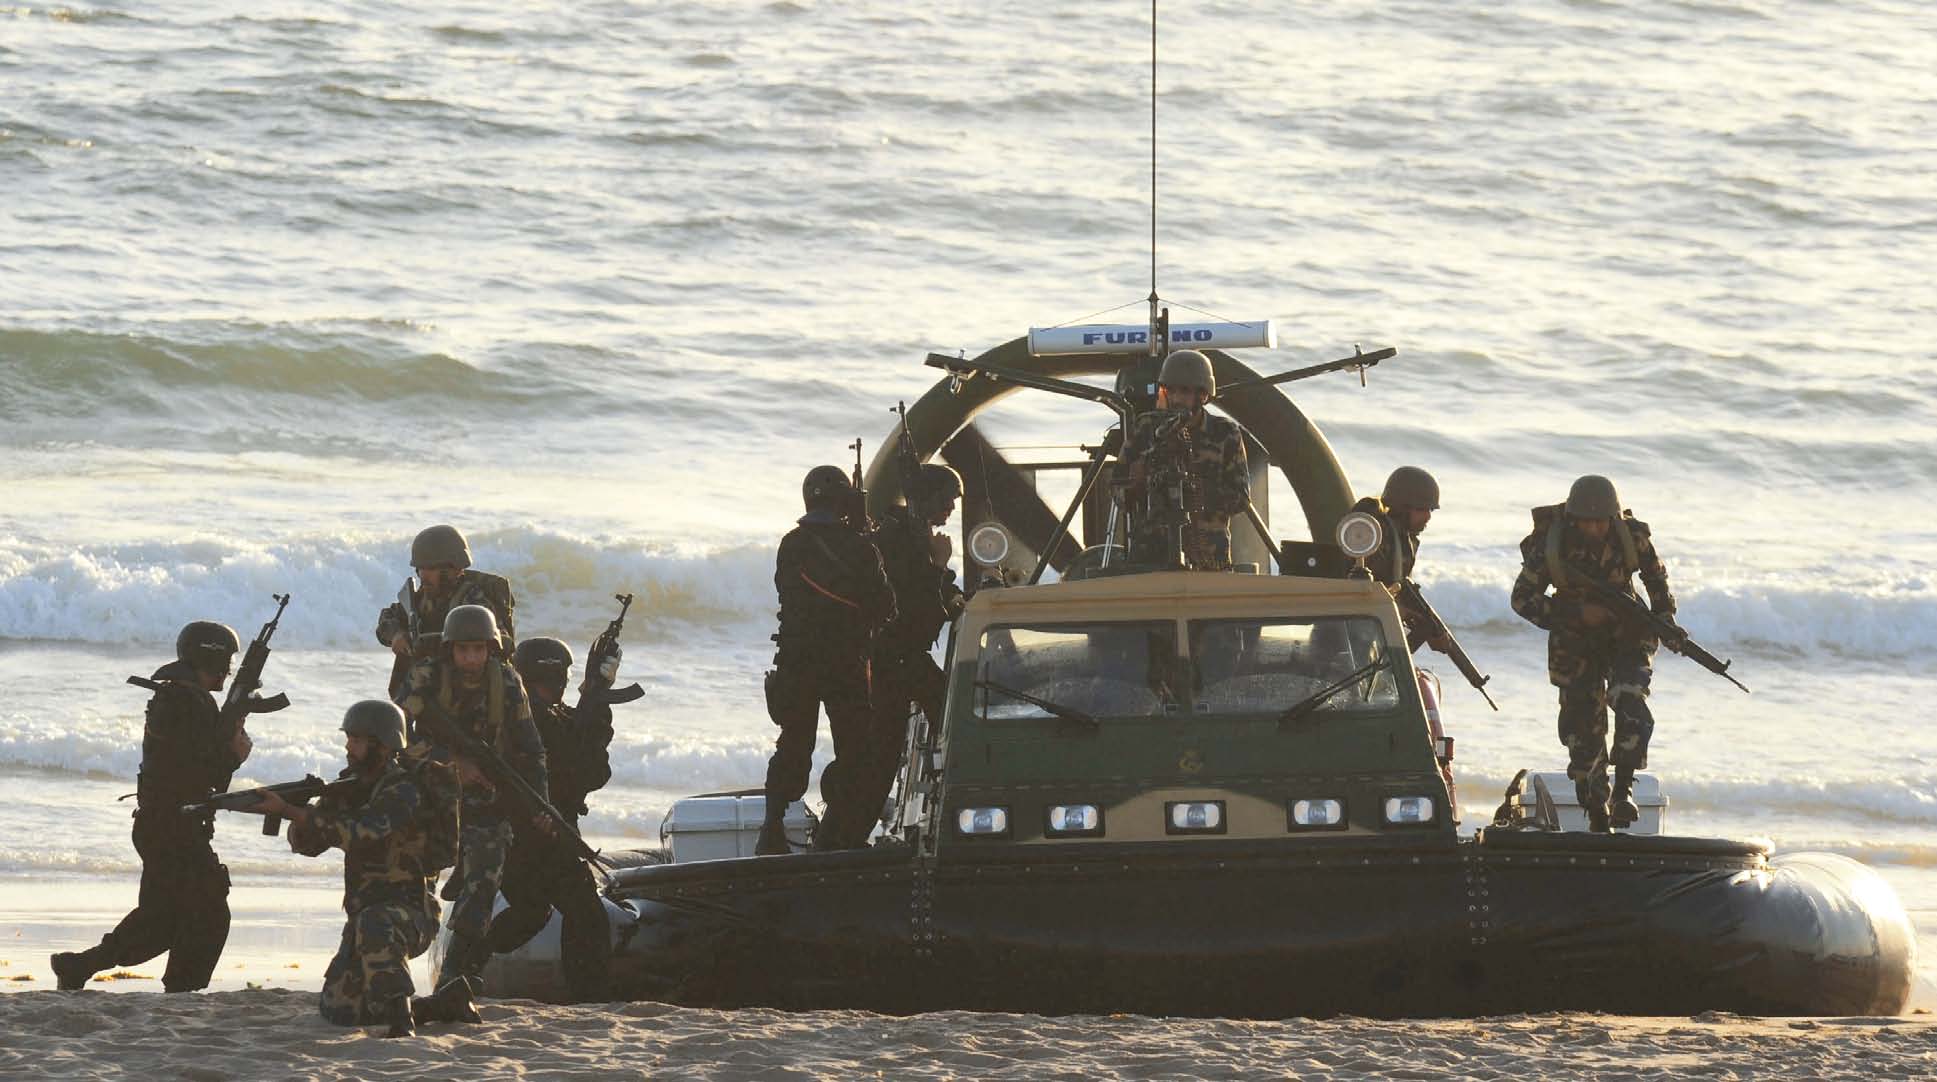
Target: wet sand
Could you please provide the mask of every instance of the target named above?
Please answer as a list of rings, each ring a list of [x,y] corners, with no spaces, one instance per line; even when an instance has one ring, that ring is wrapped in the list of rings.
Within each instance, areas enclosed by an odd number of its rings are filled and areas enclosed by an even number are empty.
[[[1688,1018],[1620,1018],[1598,1015],[1517,1016],[1497,1019],[1390,1022],[1355,1019],[1269,1022],[942,1013],[901,1018],[854,1012],[713,1011],[644,1003],[565,1008],[522,1001],[486,1002],[478,1027],[426,1027],[415,1040],[389,1041],[372,1031],[336,1028],[317,1017],[313,992],[267,989],[180,996],[39,992],[0,997],[0,1077],[241,1079],[540,1078],[1125,1078],[1500,1079],[1717,1078],[1921,1079],[1937,1076],[1937,1023],[1928,1018],[1756,1019],[1715,1013]]]

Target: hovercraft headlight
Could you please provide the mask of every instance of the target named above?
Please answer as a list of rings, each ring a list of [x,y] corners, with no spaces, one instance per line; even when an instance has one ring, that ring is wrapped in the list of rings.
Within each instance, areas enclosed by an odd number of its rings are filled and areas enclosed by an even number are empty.
[[[1435,818],[1435,802],[1431,797],[1420,795],[1387,797],[1384,801],[1383,808],[1384,821],[1390,826],[1418,826],[1431,824]]]
[[[1100,807],[1090,804],[1053,805],[1047,809],[1045,824],[1045,834],[1052,837],[1091,837],[1103,835],[1103,822]]]
[[[1383,528],[1376,517],[1362,510],[1345,514],[1339,521],[1335,531],[1335,538],[1339,548],[1348,558],[1361,561],[1377,552],[1382,542]]]
[[[956,822],[958,833],[965,836],[991,837],[1006,836],[1009,832],[1009,815],[1006,807],[972,807],[962,809],[958,812]]]
[[[1011,551],[1012,546],[1008,531],[998,523],[981,524],[971,531],[968,541],[968,555],[978,563],[992,567],[999,565]]]
[[[1291,802],[1289,810],[1289,825],[1291,830],[1342,830],[1348,825],[1342,800],[1327,798],[1315,799],[1298,799]]]
[[[1170,834],[1225,834],[1225,802],[1221,801],[1183,801],[1165,802],[1166,832]]]

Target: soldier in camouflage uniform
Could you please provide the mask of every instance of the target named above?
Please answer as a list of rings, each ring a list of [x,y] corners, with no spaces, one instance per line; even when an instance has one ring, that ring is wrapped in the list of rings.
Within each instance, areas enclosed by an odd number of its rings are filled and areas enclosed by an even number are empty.
[[[1378,517],[1383,525],[1380,549],[1366,560],[1366,566],[1376,580],[1394,589],[1412,577],[1422,534],[1439,506],[1439,486],[1430,473],[1420,467],[1402,466],[1390,473],[1380,496],[1362,498],[1351,509]],[[1445,638],[1429,639],[1423,629],[1429,623],[1422,614],[1405,605],[1402,600],[1399,613],[1407,630],[1408,648],[1415,652],[1422,644],[1444,653],[1447,647]]]
[[[436,875],[455,860],[459,822],[458,784],[453,768],[432,758],[424,744],[405,751],[405,716],[392,702],[368,699],[350,706],[343,720],[348,766],[341,777],[355,782],[349,789],[327,792],[314,807],[291,806],[274,792],[266,792],[256,809],[288,818],[291,849],[315,857],[333,847],[343,849],[346,921],[340,946],[326,971],[319,1006],[323,1018],[344,1027],[388,1023],[388,1037],[410,1036],[416,1023],[480,1021],[471,999],[476,989],[465,979],[451,980],[434,995],[413,1000],[407,961],[426,951],[435,935],[439,906],[434,893]]]
[[[561,915],[561,960],[571,998],[579,1003],[607,1001],[612,938],[605,903],[590,869],[571,851],[539,834],[521,831],[507,861],[502,890],[508,906],[490,922],[488,939],[495,954],[515,951],[545,927],[555,907]],[[620,655],[617,643],[605,657],[593,656],[575,707],[562,703],[573,659],[570,647],[558,638],[526,638],[517,648],[513,662],[527,688],[546,754],[550,801],[575,830],[579,817],[587,813],[586,796],[602,787],[611,777],[608,748],[613,736],[613,714],[604,693],[615,681]]]
[[[872,664],[871,721],[865,747],[866,765],[857,782],[854,822],[833,825],[843,833],[833,841],[844,847],[863,846],[891,791],[906,741],[911,705],[921,710],[931,726],[940,725],[946,678],[929,654],[941,632],[963,609],[965,598],[948,563],[953,551],[945,527],[963,491],[960,477],[946,465],[931,463],[919,467],[919,488],[906,505],[889,509],[871,536],[880,554],[896,601],[896,616],[875,639]]]
[[[493,611],[499,629],[501,655],[509,657],[515,646],[513,615],[515,604],[507,579],[473,569],[467,541],[455,527],[437,524],[420,532],[411,545],[411,562],[422,586],[404,596],[381,611],[375,633],[378,640],[396,654],[389,691],[394,700],[402,691],[403,682],[413,664],[435,654],[438,634],[450,610],[460,605],[481,605]]]
[[[775,668],[767,674],[765,688],[770,718],[780,729],[764,785],[765,817],[755,846],[758,856],[789,853],[784,824],[785,809],[807,789],[821,708],[825,705],[836,754],[820,778],[827,819],[815,841],[816,847],[837,847],[846,823],[860,815],[858,786],[870,716],[871,638],[896,615],[895,599],[876,547],[859,534],[850,520],[856,492],[843,471],[832,465],[812,469],[802,483],[806,512],[778,545],[775,580],[780,605]]]
[[[452,609],[443,626],[439,654],[414,666],[398,703],[413,722],[434,704],[455,724],[492,748],[540,794],[547,791],[545,750],[531,712],[525,687],[513,667],[497,654],[502,640],[490,609],[467,604]],[[478,975],[489,958],[488,927],[514,834],[514,824],[499,806],[496,790],[480,768],[440,744],[432,744],[433,755],[442,760],[455,760],[462,789],[462,831],[458,865],[443,894],[454,903],[448,923],[452,933],[443,962],[444,975]],[[550,833],[550,822],[515,824],[515,829]],[[413,734],[412,746],[430,739],[420,726]]]
[[[1672,618],[1676,604],[1647,525],[1622,508],[1613,484],[1605,477],[1590,475],[1575,480],[1565,504],[1533,508],[1534,529],[1521,543],[1523,565],[1512,591],[1512,608],[1529,622],[1549,631],[1549,678],[1559,689],[1559,737],[1569,750],[1568,774],[1594,831],[1633,824],[1639,814],[1631,796],[1634,773],[1645,768],[1654,721],[1647,702],[1652,674],[1651,659],[1660,642],[1649,632],[1626,625],[1579,587],[1570,585],[1578,568],[1634,597],[1631,575],[1639,574],[1654,614]],[[1607,772],[1610,755],[1606,737],[1609,704],[1613,706],[1615,735],[1611,756],[1616,772],[1611,795]]]
[[[1249,504],[1249,474],[1243,431],[1234,421],[1207,413],[1206,406],[1216,393],[1211,361],[1200,351],[1186,349],[1169,353],[1160,371],[1157,409],[1139,416],[1127,437],[1117,470],[1133,525],[1133,560],[1170,566],[1177,564],[1180,544],[1183,566],[1200,570],[1229,570],[1231,563],[1230,518],[1244,514]],[[1160,515],[1184,516],[1180,540]]]
[[[176,641],[176,660],[158,669],[151,679],[158,687],[147,706],[132,836],[143,866],[137,906],[92,949],[55,954],[50,961],[61,990],[76,990],[101,969],[143,963],[166,951],[170,955],[162,980],[166,992],[188,992],[206,987],[225,944],[230,924],[228,871],[212,848],[213,813],[184,814],[181,807],[224,791],[253,746],[245,731],[222,725],[213,693],[222,690],[240,645],[236,632],[221,623],[196,621],[184,626]]]

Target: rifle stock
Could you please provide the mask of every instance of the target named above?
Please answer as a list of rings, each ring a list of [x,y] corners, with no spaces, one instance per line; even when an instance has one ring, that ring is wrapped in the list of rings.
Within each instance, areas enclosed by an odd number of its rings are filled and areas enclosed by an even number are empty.
[[[1577,565],[1569,564],[1566,568],[1578,582],[1571,582],[1566,585],[1584,587],[1623,621],[1652,631],[1670,651],[1690,659],[1708,671],[1725,679],[1747,694],[1752,691],[1728,672],[1733,660],[1721,660],[1694,641],[1687,631],[1670,619],[1657,614],[1637,598],[1598,579]]]
[[[1414,609],[1425,621],[1428,639],[1441,639],[1446,645],[1445,653],[1469,684],[1482,695],[1492,709],[1499,710],[1484,686],[1490,679],[1490,675],[1482,675],[1437,612],[1426,600],[1417,584],[1408,578],[1400,584],[1397,595],[1407,606]]]

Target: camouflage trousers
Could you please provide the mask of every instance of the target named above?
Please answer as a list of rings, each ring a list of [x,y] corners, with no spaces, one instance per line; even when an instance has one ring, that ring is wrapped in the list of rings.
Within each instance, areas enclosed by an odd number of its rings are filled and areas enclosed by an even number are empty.
[[[1209,525],[1192,522],[1181,529],[1183,564],[1187,569],[1209,571],[1225,571],[1231,569],[1232,543],[1228,522],[1222,525]],[[1139,561],[1156,564],[1167,563],[1168,533],[1160,529],[1139,534],[1133,557]]]
[[[414,989],[407,967],[408,960],[426,952],[436,932],[435,908],[399,902],[371,904],[349,915],[339,949],[326,970],[319,1006],[320,1014],[331,1023],[348,1026],[377,1024],[385,1020],[385,1009],[399,997],[409,997]]]
[[[508,820],[483,810],[489,806],[466,802],[462,812],[458,860],[443,895],[453,903],[447,926],[454,932],[482,939],[487,933],[514,836],[513,827]]]
[[[1569,752],[1568,776],[1578,783],[1587,782],[1587,800],[1605,803],[1608,793],[1607,765],[1637,770],[1646,768],[1654,721],[1648,702],[1656,640],[1618,635],[1606,629],[1569,629],[1555,629],[1549,637],[1549,679],[1559,690],[1558,736]],[[1614,718],[1613,747],[1608,745],[1608,719],[1611,706]]]

